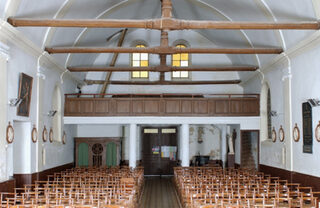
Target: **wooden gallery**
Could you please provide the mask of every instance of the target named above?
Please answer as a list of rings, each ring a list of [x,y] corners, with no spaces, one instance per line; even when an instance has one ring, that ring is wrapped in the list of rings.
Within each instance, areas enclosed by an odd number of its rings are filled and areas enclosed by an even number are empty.
[[[86,207],[117,208],[193,208],[320,207],[320,0],[214,0],[94,0],[0,0],[0,208],[82,208]]]

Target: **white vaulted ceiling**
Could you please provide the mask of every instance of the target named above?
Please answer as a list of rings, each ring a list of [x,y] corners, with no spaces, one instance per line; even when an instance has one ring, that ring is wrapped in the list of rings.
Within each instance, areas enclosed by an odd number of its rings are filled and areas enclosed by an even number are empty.
[[[172,0],[173,8],[173,17],[178,19],[197,20],[235,21],[276,22],[289,22],[312,21],[318,20],[316,6],[319,0],[187,0]],[[146,19],[161,18],[161,0],[44,0],[2,0],[0,4],[0,13],[4,14],[3,18],[10,16],[27,18],[60,19]],[[169,43],[171,44],[180,39],[185,40],[193,47],[223,47],[228,48],[255,47],[282,47],[285,51],[314,32],[313,30],[287,30],[283,31],[275,30],[197,30],[195,31],[177,31],[169,32]],[[107,42],[105,39],[121,29],[115,28],[111,29],[105,28],[59,28],[37,27],[18,27],[17,29],[41,48],[60,46],[103,46],[116,47],[119,35]],[[260,67],[271,61],[276,55],[192,55],[192,64],[197,66],[220,65],[255,65]],[[85,65],[90,66],[98,64],[109,65],[111,54],[54,54],[53,57],[64,67]],[[123,45],[129,48],[135,40],[145,40],[149,46],[160,46],[160,32],[155,30],[129,29]],[[193,72],[192,78],[210,78],[218,77],[231,79],[238,78],[243,80],[251,74],[257,72],[231,72],[218,74],[211,72],[206,73],[202,72]],[[83,79],[104,79],[104,73],[76,73]],[[117,66],[124,66],[129,64],[129,56],[121,53]],[[157,55],[151,55],[151,65],[159,65],[159,59]],[[112,86],[113,91],[125,91],[124,86]],[[128,79],[128,76],[119,74],[112,78]],[[88,87],[88,92],[98,90],[92,86],[91,91]],[[158,91],[162,91],[161,86]],[[139,92],[144,91],[139,88]],[[225,91],[233,91],[229,89]]]

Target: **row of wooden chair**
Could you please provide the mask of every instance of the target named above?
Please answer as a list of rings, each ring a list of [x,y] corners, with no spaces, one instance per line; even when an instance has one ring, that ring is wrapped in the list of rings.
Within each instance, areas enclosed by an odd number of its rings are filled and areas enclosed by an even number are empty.
[[[320,193],[313,191],[311,187],[302,187],[296,183],[290,183],[286,180],[282,180],[278,177],[272,177],[263,173],[250,170],[240,169],[223,169],[219,167],[187,167],[189,168],[176,167],[174,170],[174,179],[182,205],[186,208],[194,208],[199,207],[203,208],[224,207],[244,207],[248,208],[255,207],[318,207],[318,197]]]
[[[35,183],[26,185],[22,188],[16,188],[14,193],[1,193],[0,198],[0,207],[6,207],[18,208],[37,207],[41,208],[54,207],[60,208],[65,207],[91,207],[136,208],[143,189],[144,179],[144,170],[140,167],[133,170],[126,167],[117,167],[115,168],[75,168],[60,172],[48,177],[48,181],[35,181]]]

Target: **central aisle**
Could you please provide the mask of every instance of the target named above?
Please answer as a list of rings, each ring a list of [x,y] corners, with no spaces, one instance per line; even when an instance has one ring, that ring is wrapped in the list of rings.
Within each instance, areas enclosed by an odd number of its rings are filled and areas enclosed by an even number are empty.
[[[145,177],[145,185],[143,194],[139,208],[180,208],[180,205],[178,197],[175,190],[172,177],[164,177],[154,176],[152,177]]]

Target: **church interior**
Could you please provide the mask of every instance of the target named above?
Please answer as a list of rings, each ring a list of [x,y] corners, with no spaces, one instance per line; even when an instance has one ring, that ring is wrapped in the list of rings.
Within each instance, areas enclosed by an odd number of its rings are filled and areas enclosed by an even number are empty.
[[[227,207],[240,208],[263,207],[320,207],[320,27],[320,0],[101,0],[0,0],[0,207],[24,208],[29,207],[45,208],[50,207],[161,208],[202,208]]]

